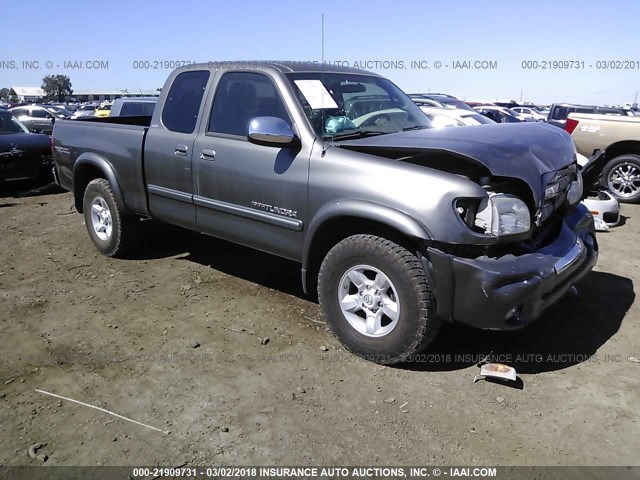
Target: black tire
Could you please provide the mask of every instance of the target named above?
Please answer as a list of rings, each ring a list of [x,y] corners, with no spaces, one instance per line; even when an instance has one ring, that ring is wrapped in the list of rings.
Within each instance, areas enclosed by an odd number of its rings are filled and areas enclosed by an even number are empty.
[[[628,154],[617,156],[608,162],[603,171],[602,184],[611,191],[614,196],[622,203],[640,203],[640,188],[634,193],[628,190],[626,194],[619,184],[614,180],[617,169],[626,169],[626,167],[632,170],[637,174],[640,174],[640,155]]]
[[[88,184],[84,194],[83,203],[83,209],[85,222],[90,238],[99,251],[108,257],[120,256],[134,249],[138,245],[140,220],[136,217],[124,216],[121,208],[118,204],[112,190],[110,183],[105,179],[100,178],[93,180]],[[93,225],[92,214],[92,206],[98,201],[107,207],[111,222],[111,228],[109,236],[103,231],[105,238],[101,238]]]
[[[435,315],[435,303],[424,271],[416,256],[404,248],[386,239],[377,236],[364,234],[349,237],[341,241],[329,251],[322,263],[318,279],[318,296],[328,324],[332,331],[346,348],[353,353],[380,364],[391,364],[411,360],[412,355],[419,353],[434,339],[440,328],[441,322]],[[357,330],[350,322],[342,311],[338,297],[340,288],[346,288],[343,276],[351,269],[363,265],[373,267],[383,273],[390,281],[397,293],[399,309],[399,314],[394,328],[389,332],[380,336],[369,336]]]

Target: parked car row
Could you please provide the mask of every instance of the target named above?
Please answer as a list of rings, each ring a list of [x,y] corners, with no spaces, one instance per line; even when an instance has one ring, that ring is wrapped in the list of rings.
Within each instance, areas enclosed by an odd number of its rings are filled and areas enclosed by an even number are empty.
[[[420,106],[442,108],[474,109],[498,123],[517,123],[521,121],[543,121],[564,129],[566,119],[570,113],[595,113],[614,116],[638,116],[637,112],[628,108],[622,108],[561,103],[555,103],[547,107],[539,106],[529,103],[521,105],[514,101],[497,101],[489,102],[463,101],[451,95],[442,93],[419,93],[408,95]]]
[[[0,188],[4,182],[23,180],[35,180],[46,182],[52,180],[52,169],[53,163],[50,138],[46,135],[30,133],[29,129],[24,125],[9,111],[0,108]]]
[[[53,124],[56,118],[60,119],[72,117],[72,113],[65,109],[57,106],[31,105],[14,107],[7,110],[10,112],[31,131],[35,133],[43,133],[51,136],[53,128]]]

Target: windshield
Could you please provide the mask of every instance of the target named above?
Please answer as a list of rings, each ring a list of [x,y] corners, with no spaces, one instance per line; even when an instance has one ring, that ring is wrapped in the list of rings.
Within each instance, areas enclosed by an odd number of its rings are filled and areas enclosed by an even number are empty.
[[[96,106],[94,105],[86,105],[79,107],[78,111],[79,110],[90,111],[94,111],[96,108]]]
[[[110,104],[105,104],[103,105],[102,105],[97,109],[102,110],[111,110],[112,105]]]
[[[29,133],[29,130],[12,115],[5,113],[0,113],[0,134],[26,133]]]
[[[293,73],[287,75],[309,121],[317,135],[323,138],[332,138],[391,133],[405,130],[431,127],[430,121],[414,102],[389,80],[379,77],[353,74],[310,72],[312,73]]]

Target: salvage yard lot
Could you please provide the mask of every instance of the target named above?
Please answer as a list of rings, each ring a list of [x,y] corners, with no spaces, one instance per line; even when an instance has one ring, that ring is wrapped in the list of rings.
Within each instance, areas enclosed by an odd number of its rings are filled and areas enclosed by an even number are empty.
[[[426,354],[412,364],[385,368],[349,355],[325,328],[320,307],[302,295],[297,264],[177,228],[149,223],[143,249],[129,259],[106,259],[90,243],[81,215],[72,213],[73,196],[66,193],[0,200],[0,452],[0,465],[40,464],[26,453],[31,445],[43,441],[49,465],[231,465],[264,464],[294,465],[477,464],[518,465],[638,465],[637,440],[640,436],[640,310],[634,294],[640,271],[640,205],[622,205],[626,224],[598,236],[601,252],[597,268],[578,286],[580,295],[564,298],[531,327],[515,333],[483,332],[457,325],[447,325]],[[517,368],[522,389],[484,382],[473,383],[478,358],[489,353]],[[87,408],[37,393],[36,388],[86,402],[171,432],[167,435]]]

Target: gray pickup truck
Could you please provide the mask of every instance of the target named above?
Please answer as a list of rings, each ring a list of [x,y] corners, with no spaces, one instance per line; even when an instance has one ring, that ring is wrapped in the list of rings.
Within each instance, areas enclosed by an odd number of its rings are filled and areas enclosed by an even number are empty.
[[[329,326],[347,349],[373,361],[386,364],[409,360],[434,338],[443,321],[457,321],[484,329],[517,329],[530,323],[592,269],[598,257],[592,215],[580,203],[583,187],[572,140],[564,130],[542,124],[483,125],[471,128],[434,129],[419,108],[393,83],[379,75],[356,69],[254,62],[218,68],[195,64],[174,71],[169,77],[152,116],[57,121],[53,132],[55,173],[59,185],[72,192],[94,245],[107,256],[120,255],[134,247],[145,216],[195,230],[300,262],[304,292],[317,292]]]

